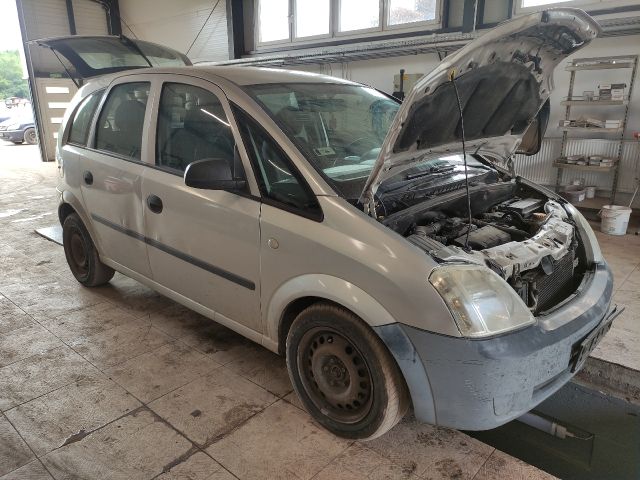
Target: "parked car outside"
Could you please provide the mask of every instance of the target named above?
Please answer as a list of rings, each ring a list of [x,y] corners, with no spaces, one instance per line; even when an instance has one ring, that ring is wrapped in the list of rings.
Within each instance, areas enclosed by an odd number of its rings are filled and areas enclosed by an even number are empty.
[[[0,123],[0,138],[4,140],[10,141],[16,144],[21,144],[25,142],[30,145],[36,145],[38,141],[32,110],[29,108],[20,108],[15,112],[10,112],[13,114],[8,118]]]
[[[448,58],[418,82],[403,103],[366,85],[326,76],[267,68],[190,66],[187,58],[164,47],[116,37],[74,37],[41,41],[68,58],[89,81],[77,92],[64,118],[58,138],[60,217],[67,263],[77,280],[88,287],[103,285],[118,271],[286,357],[292,383],[306,409],[327,429],[343,437],[369,439],[382,435],[401,419],[411,403],[418,420],[459,429],[488,430],[522,415],[570,381],[619,313],[612,303],[612,277],[588,222],[573,206],[553,192],[513,174],[509,166],[515,152],[536,153],[547,125],[554,67],[598,36],[598,24],[581,10],[561,8],[523,16],[495,28]]]

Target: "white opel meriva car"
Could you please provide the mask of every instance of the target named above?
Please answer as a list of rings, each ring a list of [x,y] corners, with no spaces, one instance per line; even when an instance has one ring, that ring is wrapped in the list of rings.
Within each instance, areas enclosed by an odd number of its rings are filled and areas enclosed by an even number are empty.
[[[512,173],[513,154],[537,152],[546,127],[554,67],[598,35],[599,25],[580,9],[545,10],[502,24],[449,57],[419,81],[403,103],[372,88],[332,77],[283,70],[240,67],[193,67],[184,55],[157,45],[116,37],[71,37],[39,41],[68,59],[78,77],[87,79],[67,110],[58,139],[60,207],[66,257],[74,276],[88,288],[106,283],[117,270],[284,356],[300,400],[317,421],[340,437],[371,439],[384,433],[402,418],[410,403],[420,421],[467,430],[491,429],[524,414],[569,381],[620,312],[611,306],[612,278],[589,224],[574,207],[552,192]]]

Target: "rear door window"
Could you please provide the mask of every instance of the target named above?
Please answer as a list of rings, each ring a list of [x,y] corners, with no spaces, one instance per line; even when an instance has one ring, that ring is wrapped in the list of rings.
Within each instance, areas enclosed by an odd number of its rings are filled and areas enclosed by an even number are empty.
[[[72,120],[68,138],[68,142],[77,145],[86,146],[90,125],[99,102],[105,90],[101,90],[91,94],[81,102],[75,112]]]
[[[189,164],[197,160],[216,158],[222,158],[228,161],[231,167],[234,163],[234,149],[235,143],[231,128],[221,103],[217,96],[210,91],[191,85],[176,83],[165,83],[162,89],[157,126],[156,145],[156,165],[182,174]]]
[[[140,160],[141,156],[142,135],[148,96],[150,88],[150,82],[133,82],[116,85],[112,88],[99,116],[96,128],[95,148],[121,156],[127,159]]]

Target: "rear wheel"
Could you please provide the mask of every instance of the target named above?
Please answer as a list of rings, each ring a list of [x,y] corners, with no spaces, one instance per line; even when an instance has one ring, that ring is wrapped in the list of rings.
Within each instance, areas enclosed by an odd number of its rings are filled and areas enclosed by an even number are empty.
[[[24,140],[27,144],[32,145],[34,145],[38,143],[37,138],[37,136],[35,128],[29,128],[25,130],[24,135]]]
[[[86,228],[80,218],[75,212],[66,217],[63,223],[63,242],[66,259],[69,266],[74,276],[79,282],[88,287],[93,287],[102,285],[108,282],[113,276],[116,271],[101,262],[97,251]]]
[[[292,325],[287,338],[287,363],[290,376],[295,389],[305,407],[319,423],[338,436],[355,439],[373,439],[383,434],[393,427],[405,414],[409,403],[407,388],[399,368],[378,336],[359,318],[347,310],[329,303],[318,303],[309,307],[299,314]]]

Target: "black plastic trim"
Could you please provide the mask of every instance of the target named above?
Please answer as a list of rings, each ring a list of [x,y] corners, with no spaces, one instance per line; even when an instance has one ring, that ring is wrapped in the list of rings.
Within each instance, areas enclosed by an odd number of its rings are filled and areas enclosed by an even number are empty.
[[[255,290],[256,286],[254,282],[231,272],[225,270],[194,257],[139,233],[121,226],[95,214],[90,214],[93,220],[128,236],[143,242],[164,252],[220,277],[237,284],[250,290]]]

